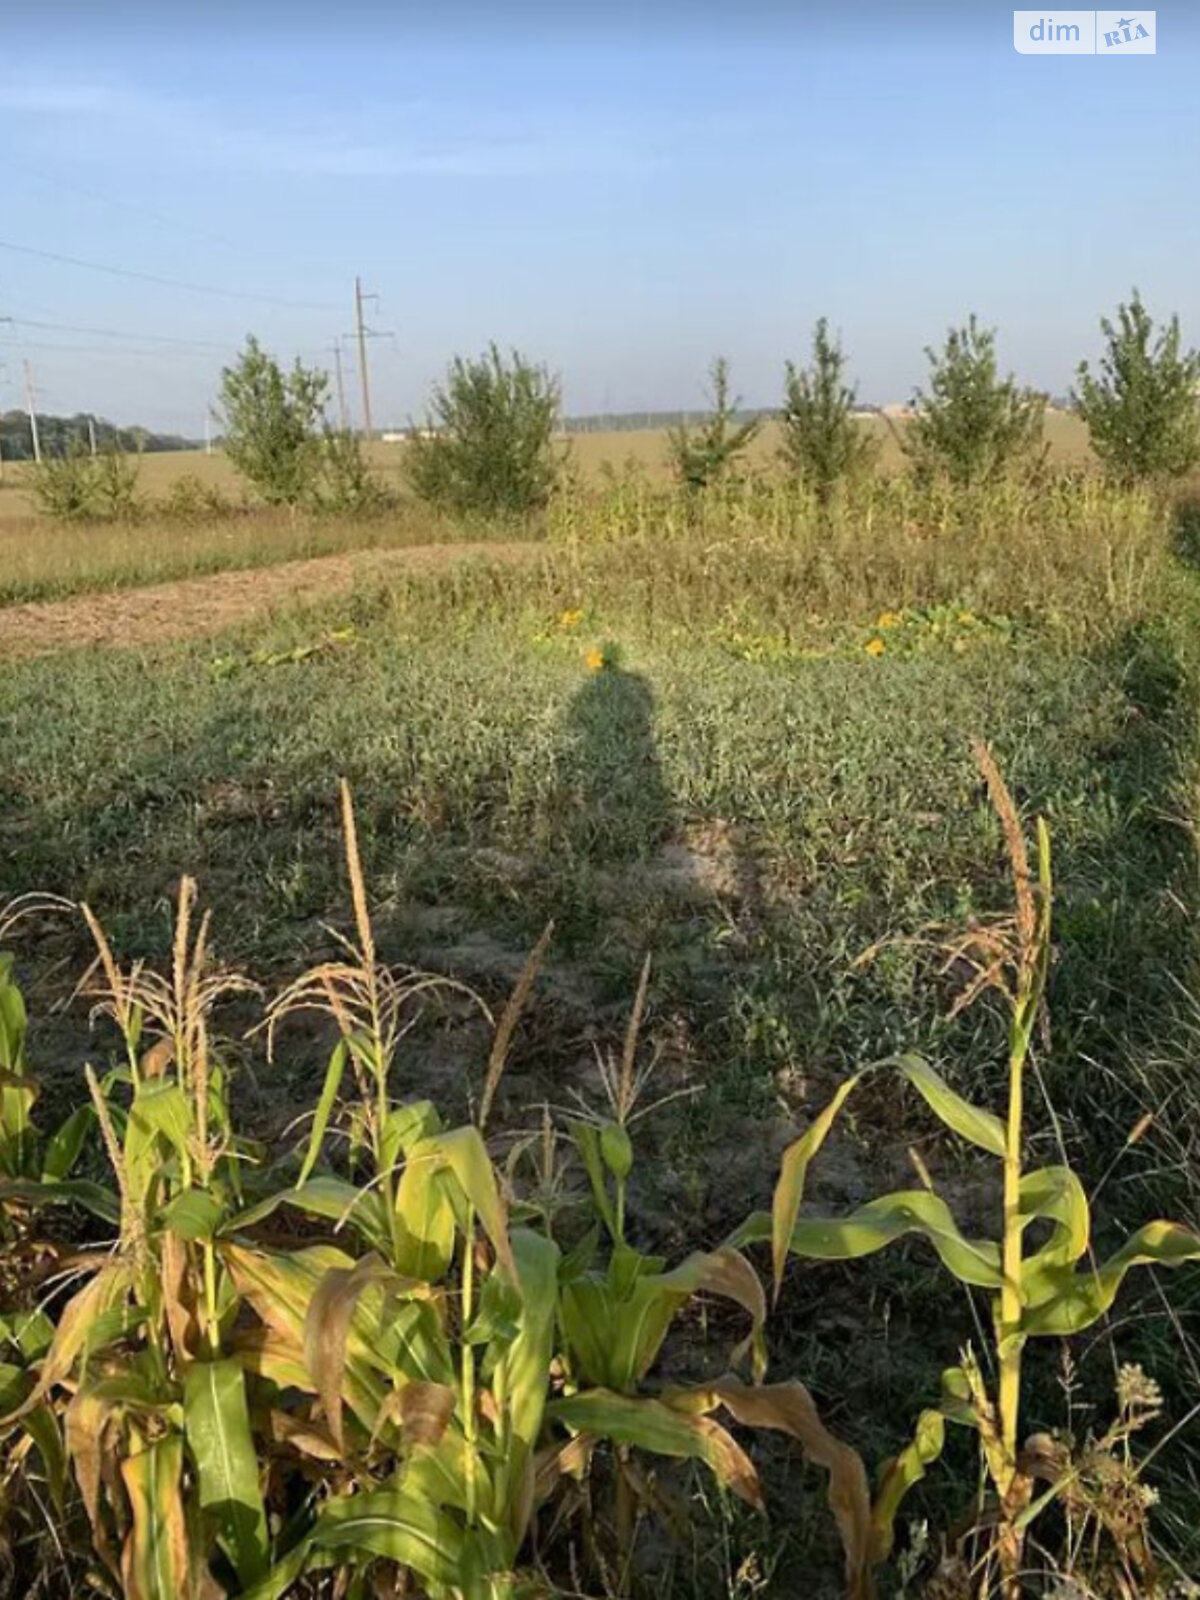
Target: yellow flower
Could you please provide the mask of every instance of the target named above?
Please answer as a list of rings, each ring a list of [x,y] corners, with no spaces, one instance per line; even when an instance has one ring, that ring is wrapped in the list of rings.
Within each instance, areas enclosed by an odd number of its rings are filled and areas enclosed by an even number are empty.
[[[958,623],[965,625],[971,625],[975,623],[977,619],[973,613],[969,611],[963,611],[958,614],[957,619]]]
[[[586,654],[585,663],[587,667],[590,671],[599,671],[604,667],[605,663],[604,653],[600,649],[594,648]]]
[[[874,657],[879,657],[886,649],[884,641],[878,637],[874,637],[866,644],[865,649],[868,654]]]
[[[899,624],[902,620],[901,614],[891,611],[883,611],[877,619],[876,626],[879,629],[886,629],[891,628]]]
[[[583,609],[571,609],[563,612],[560,618],[560,626],[564,629],[572,629],[578,626],[583,617]]]

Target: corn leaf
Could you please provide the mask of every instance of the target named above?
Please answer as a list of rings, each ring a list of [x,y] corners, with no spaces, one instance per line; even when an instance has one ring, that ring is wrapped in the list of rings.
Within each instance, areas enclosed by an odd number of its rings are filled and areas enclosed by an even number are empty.
[[[7,1178],[0,1180],[0,1201],[15,1200],[36,1209],[43,1207],[72,1204],[78,1205],[103,1221],[115,1226],[120,1223],[120,1206],[115,1194],[98,1183],[84,1179],[43,1180]]]
[[[190,1592],[188,1546],[181,1485],[184,1443],[178,1434],[170,1433],[154,1441],[121,1461],[121,1475],[130,1504],[133,1521],[122,1552],[121,1569],[125,1600],[179,1600]]]
[[[456,1224],[447,1184],[432,1158],[422,1161],[418,1156],[406,1165],[397,1189],[396,1214],[400,1227],[395,1254],[395,1264],[401,1272],[431,1283],[440,1280],[448,1270],[454,1251]]]
[[[926,1409],[920,1414],[914,1436],[898,1455],[884,1465],[871,1515],[871,1558],[875,1564],[890,1558],[894,1543],[894,1522],[904,1496],[925,1474],[926,1467],[938,1459],[944,1447],[945,1425],[942,1413],[935,1409]]]
[[[778,1384],[748,1386],[731,1376],[699,1389],[667,1392],[663,1400],[672,1407],[710,1411],[722,1405],[744,1426],[785,1432],[799,1443],[809,1459],[829,1474],[828,1501],[841,1539],[845,1560],[847,1600],[871,1600],[873,1589],[870,1572],[872,1541],[870,1493],[865,1466],[858,1452],[827,1429],[808,1390],[796,1380]]]
[[[1137,1231],[1116,1254],[1098,1268],[1049,1268],[1043,1275],[1043,1281],[1052,1292],[1042,1303],[1030,1309],[1022,1319],[1021,1332],[1026,1335],[1066,1336],[1088,1328],[1110,1308],[1129,1268],[1139,1265],[1172,1267],[1200,1259],[1200,1236],[1182,1225],[1161,1220],[1149,1223]]]
[[[786,1148],[782,1158],[766,1235],[771,1240],[773,1278],[777,1298],[779,1293],[792,1234],[803,1200],[808,1167],[827,1137],[842,1106],[864,1074],[859,1072],[846,1079],[803,1135]],[[730,1242],[737,1246],[764,1235],[746,1232],[757,1220],[753,1216]]]
[[[520,1293],[520,1313],[516,1337],[490,1354],[495,1354],[493,1391],[504,1394],[508,1410],[508,1457],[506,1467],[511,1492],[509,1505],[497,1509],[506,1519],[515,1547],[522,1542],[533,1507],[533,1456],[543,1425],[550,1367],[556,1330],[559,1248],[542,1235],[526,1229],[514,1229],[512,1242]]]
[[[1039,1251],[1023,1260],[1021,1278],[1022,1300],[1026,1307],[1038,1306],[1057,1293],[1063,1270],[1071,1268],[1086,1254],[1090,1240],[1090,1218],[1088,1202],[1081,1183],[1069,1166],[1056,1166],[1040,1169],[1026,1175],[1020,1184],[1020,1213],[1022,1228],[1040,1219],[1054,1224],[1049,1238]]]
[[[666,1457],[704,1461],[721,1484],[759,1510],[763,1505],[761,1489],[753,1464],[728,1431],[709,1417],[675,1409],[659,1401],[617,1394],[603,1389],[590,1389],[574,1396],[550,1401],[546,1414],[573,1432],[593,1438],[599,1437]]]
[[[235,1360],[193,1361],[187,1369],[184,1382],[184,1414],[187,1444],[198,1473],[200,1506],[216,1528],[218,1539],[243,1585],[256,1581],[266,1574],[268,1559],[268,1530],[258,1475],[258,1463],[250,1427],[243,1370]]]
[[[89,1102],[77,1108],[63,1123],[48,1143],[42,1165],[43,1178],[62,1180],[69,1175],[80,1155],[89,1133],[95,1126],[96,1118],[93,1106]]]
[[[516,1267],[509,1240],[507,1214],[496,1183],[494,1168],[479,1130],[472,1126],[464,1126],[422,1141],[410,1150],[408,1171],[430,1161],[450,1171],[492,1244],[498,1258],[511,1278],[516,1278]]]
[[[999,1118],[992,1113],[975,1106],[949,1087],[935,1069],[915,1055],[906,1055],[897,1062],[898,1069],[906,1079],[921,1095],[941,1121],[962,1138],[993,1155],[1003,1159],[1006,1148],[1005,1128]]]
[[[388,1559],[416,1573],[428,1585],[449,1589],[462,1586],[465,1546],[464,1530],[453,1516],[400,1487],[332,1501],[320,1515],[311,1537],[315,1546],[350,1560]]]
[[[318,1159],[331,1116],[335,1108],[349,1053],[346,1039],[340,1038],[332,1051],[314,1117],[308,1148],[297,1181],[297,1187],[302,1187],[308,1180]]]
[[[967,1239],[958,1228],[945,1201],[925,1190],[900,1191],[868,1203],[844,1218],[806,1218],[795,1222],[788,1246],[801,1258],[825,1260],[850,1260],[873,1254],[905,1235],[916,1233],[930,1240],[945,1265],[961,1282],[987,1288],[1000,1288],[1003,1282],[999,1248],[992,1242]],[[768,1234],[770,1218],[752,1218],[739,1234],[746,1243]]]
[[[284,1206],[340,1224],[350,1223],[375,1248],[386,1249],[390,1238],[383,1206],[378,1194],[368,1190],[361,1190],[346,1181],[329,1176],[319,1176],[293,1188],[279,1191],[231,1218],[221,1230],[227,1236],[247,1230]]]

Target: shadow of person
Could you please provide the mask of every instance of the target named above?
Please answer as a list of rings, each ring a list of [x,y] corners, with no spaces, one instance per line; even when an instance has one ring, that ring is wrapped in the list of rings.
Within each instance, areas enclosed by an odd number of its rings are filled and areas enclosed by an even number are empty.
[[[663,774],[654,734],[654,695],[645,677],[623,668],[608,654],[603,665],[592,670],[570,703],[564,721],[565,740],[559,770],[559,824],[575,847],[593,859],[608,861],[642,859],[656,853],[674,832],[674,810]]]

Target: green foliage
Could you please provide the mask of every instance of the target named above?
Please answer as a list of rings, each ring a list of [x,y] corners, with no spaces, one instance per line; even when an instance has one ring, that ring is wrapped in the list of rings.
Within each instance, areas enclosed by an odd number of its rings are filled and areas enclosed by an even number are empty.
[[[683,424],[670,432],[668,448],[671,465],[679,483],[689,490],[699,490],[728,481],[761,426],[758,418],[738,423],[740,400],[730,395],[728,361],[719,356],[710,367],[710,414],[693,429]]]
[[[460,514],[524,515],[546,505],[558,479],[559,463],[552,443],[560,412],[560,386],[543,367],[534,366],[515,350],[507,360],[493,343],[486,354],[473,361],[456,356],[444,384],[436,387],[426,430],[413,429],[408,445],[408,477],[417,494],[435,506]]]
[[[902,436],[902,446],[919,477],[945,476],[954,486],[970,490],[984,487],[1010,475],[1032,470],[1043,462],[1044,396],[1018,387],[1013,377],[1000,378],[996,357],[994,331],[981,328],[973,314],[964,328],[950,328],[943,350],[925,349],[931,370],[928,389],[914,395],[915,414]]]
[[[821,503],[826,505],[839,485],[850,479],[867,474],[877,455],[877,444],[854,417],[856,390],[845,383],[843,376],[846,360],[839,341],[829,335],[827,320],[821,317],[814,328],[811,367],[799,368],[789,361],[785,373],[785,397],[780,419],[782,434],[780,457],[788,473],[814,492]]]
[[[327,375],[296,362],[287,374],[251,335],[235,365],[223,369],[220,401],[226,454],[267,504],[296,506],[313,499],[317,493],[321,463],[321,426],[328,386]]]
[[[1131,303],[1119,305],[1117,325],[1105,317],[1100,324],[1108,346],[1097,377],[1083,361],[1078,370],[1077,408],[1087,424],[1093,449],[1112,477],[1124,483],[1179,478],[1200,463],[1200,352],[1182,349],[1178,315],[1158,331],[1135,288]]]
[[[133,521],[143,508],[138,495],[139,464],[110,443],[93,456],[81,439],[74,439],[62,455],[45,455],[40,463],[33,467],[30,482],[35,502],[42,513],[58,521]]]
[[[321,509],[340,514],[357,516],[379,514],[391,504],[392,497],[368,465],[360,437],[347,430],[337,430],[326,428],[322,439],[321,456],[321,478],[318,494]]]
[[[94,488],[91,458],[82,442],[74,441],[61,456],[46,455],[32,470],[30,488],[39,511],[56,521],[72,521],[87,520],[94,514]]]
[[[770,1215],[751,1218],[733,1237],[733,1244],[770,1239],[777,1291],[789,1252],[807,1259],[854,1261],[872,1255],[909,1233],[925,1237],[957,1283],[991,1290],[996,1382],[992,1392],[969,1346],[956,1366],[943,1373],[941,1418],[974,1430],[994,1501],[980,1513],[978,1528],[987,1532],[986,1559],[996,1563],[1004,1596],[1019,1600],[1027,1529],[1035,1517],[1067,1491],[1072,1470],[1047,1473],[1052,1488],[1034,1504],[1034,1479],[1021,1448],[1022,1355],[1029,1338],[1064,1337],[1089,1329],[1108,1312],[1132,1266],[1175,1267],[1200,1260],[1200,1234],[1178,1223],[1154,1220],[1137,1229],[1106,1262],[1096,1259],[1088,1201],[1082,1183],[1065,1161],[1025,1172],[1025,1083],[1035,1028],[1042,1015],[1049,967],[1052,894],[1049,831],[1039,818],[1035,876],[1012,797],[987,747],[976,746],[976,757],[1001,825],[1012,875],[1014,906],[1011,918],[987,931],[977,927],[946,944],[973,972],[967,1000],[987,986],[1000,990],[1009,1011],[1007,1116],[1003,1119],[963,1098],[923,1059],[903,1056],[894,1064],[950,1133],[1000,1162],[1003,1208],[998,1240],[967,1238],[926,1173],[922,1190],[894,1192],[839,1218],[801,1216],[807,1174],[851,1094],[872,1069],[863,1069],[844,1080],[832,1100],[784,1155]],[[883,1482],[883,1492],[871,1513],[879,1559],[891,1551],[893,1522],[904,1492],[942,1451],[943,1431],[937,1411],[924,1412],[915,1439]]]

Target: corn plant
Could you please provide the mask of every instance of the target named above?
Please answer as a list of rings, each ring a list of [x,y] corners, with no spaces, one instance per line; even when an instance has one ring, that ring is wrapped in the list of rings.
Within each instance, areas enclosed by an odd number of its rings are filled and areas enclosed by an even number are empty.
[[[1029,1171],[1024,1168],[1026,1074],[1043,1003],[1051,948],[1051,854],[1047,824],[1038,819],[1036,881],[1014,803],[989,750],[976,744],[975,755],[1003,830],[1012,871],[1015,905],[1013,915],[960,941],[955,953],[975,964],[976,975],[964,1000],[990,986],[1000,988],[1010,1008],[1007,1117],[1003,1119],[961,1097],[925,1060],[906,1055],[894,1067],[949,1130],[1000,1163],[1003,1209],[997,1239],[968,1239],[929,1180],[923,1189],[888,1194],[839,1219],[801,1216],[807,1172],[848,1098],[873,1068],[852,1074],[806,1132],[785,1151],[770,1213],[754,1216],[735,1234],[735,1243],[770,1240],[777,1295],[789,1253],[810,1260],[859,1260],[910,1234],[924,1236],[959,1283],[991,1292],[996,1384],[990,1387],[972,1350],[943,1373],[941,1403],[922,1412],[912,1443],[885,1469],[874,1505],[862,1509],[870,1565],[891,1554],[894,1518],[904,1494],[943,1449],[945,1420],[976,1431],[993,1501],[979,1519],[1006,1596],[1016,1598],[1028,1524],[1066,1485],[1056,1482],[1035,1501],[1035,1470],[1020,1438],[1022,1357],[1029,1338],[1070,1336],[1091,1326],[1109,1310],[1129,1269],[1137,1265],[1174,1266],[1200,1258],[1200,1235],[1175,1222],[1153,1221],[1137,1229],[1107,1262],[1094,1261],[1089,1206],[1082,1184],[1066,1162]],[[1049,1237],[1037,1249],[1027,1250],[1026,1235],[1037,1223],[1049,1226]]]
[[[228,1335],[240,1309],[236,1291],[217,1254],[216,1239],[224,1219],[241,1208],[241,1166],[254,1152],[233,1134],[227,1103],[227,1073],[211,1046],[212,1007],[244,981],[210,967],[207,916],[193,929],[194,884],[185,878],[180,886],[171,976],[118,966],[100,924],[83,908],[98,949],[97,1006],[118,1025],[125,1059],[101,1079],[90,1064],[85,1070],[89,1099],[115,1182],[117,1238],[75,1256],[69,1277],[84,1281],[58,1310],[51,1338],[40,1332],[35,1379],[8,1420],[30,1425],[43,1410],[62,1422],[66,1453],[89,1521],[96,1553],[119,1592],[155,1600],[204,1593],[238,1594],[266,1573],[270,1548],[242,1370],[227,1352]]]

